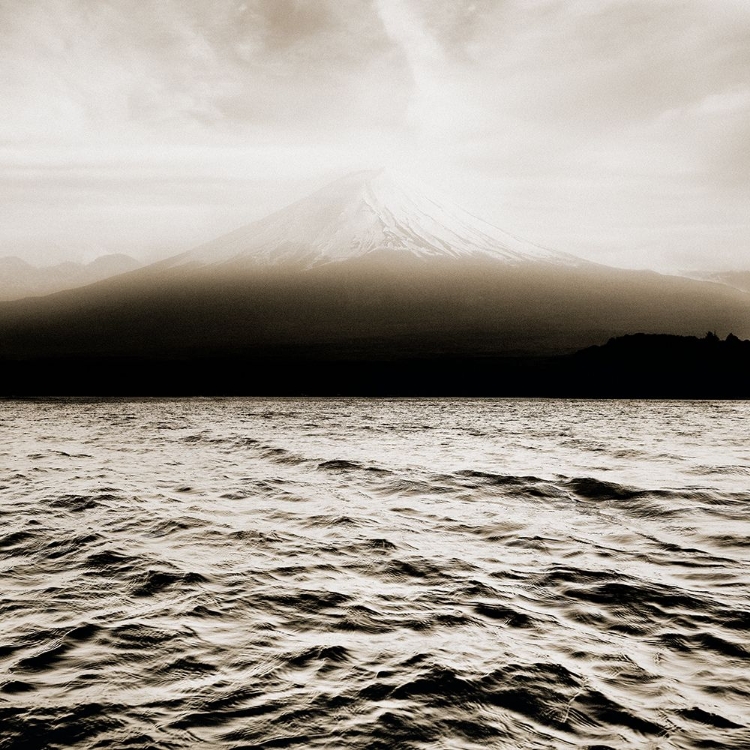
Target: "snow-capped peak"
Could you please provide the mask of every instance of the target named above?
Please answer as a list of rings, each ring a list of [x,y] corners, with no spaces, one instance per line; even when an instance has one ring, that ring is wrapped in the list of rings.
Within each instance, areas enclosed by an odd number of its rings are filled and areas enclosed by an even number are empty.
[[[373,253],[388,252],[422,258],[492,258],[512,265],[534,262],[574,265],[581,262],[572,256],[548,250],[517,238],[478,218],[448,201],[430,196],[424,189],[395,176],[386,170],[374,170],[349,174],[279,211],[180,256],[180,263],[219,264],[238,262],[264,266],[295,262],[309,268],[328,263],[364,257]]]

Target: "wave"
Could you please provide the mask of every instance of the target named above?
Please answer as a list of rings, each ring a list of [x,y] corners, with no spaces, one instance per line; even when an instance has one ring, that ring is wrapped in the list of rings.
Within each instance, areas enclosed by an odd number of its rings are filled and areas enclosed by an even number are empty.
[[[750,739],[748,529],[746,478],[738,467],[746,449],[740,428],[747,410],[629,403],[391,401],[387,402],[249,401],[178,401],[6,404],[0,432],[10,453],[0,489],[4,526],[0,532],[1,610],[4,637],[0,644],[0,748],[339,747],[343,748],[494,747],[749,747]],[[661,410],[668,416],[657,423],[643,418]]]

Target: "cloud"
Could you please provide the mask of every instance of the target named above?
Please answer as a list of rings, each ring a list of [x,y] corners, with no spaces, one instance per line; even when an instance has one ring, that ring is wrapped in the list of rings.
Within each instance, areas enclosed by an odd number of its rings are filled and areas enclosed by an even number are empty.
[[[40,0],[34,3],[0,5],[0,60],[6,73],[0,94],[8,110],[0,134],[7,142],[21,135],[51,138],[89,138],[129,129],[160,132],[183,140],[230,135],[243,127],[325,127],[337,123],[343,127],[368,120],[386,124],[399,109],[397,60],[388,57],[392,47],[381,32],[375,15],[357,14],[355,2],[276,0],[263,2],[167,0],[154,5],[128,0]],[[362,94],[362,79],[368,82],[375,103],[381,103],[377,77],[390,82],[391,107],[374,107]]]
[[[0,202],[0,254],[46,242],[37,214],[51,205],[60,210],[53,253],[65,253],[65,206],[68,210],[68,248],[74,248],[83,226],[94,242],[105,215],[121,246],[148,247],[147,231],[166,236],[156,217],[162,209],[169,222],[201,205],[206,226],[198,232],[189,220],[172,226],[177,246],[244,219],[351,169],[383,162],[404,165],[433,178],[473,211],[560,249],[609,258],[615,245],[625,265],[645,255],[678,258],[689,225],[696,236],[695,246],[721,245],[724,264],[739,263],[750,237],[737,215],[750,196],[750,6],[743,0],[437,0],[163,0],[155,4],[134,0],[0,0]],[[137,233],[130,227],[135,206],[143,220]],[[131,207],[117,219],[117,204]]]

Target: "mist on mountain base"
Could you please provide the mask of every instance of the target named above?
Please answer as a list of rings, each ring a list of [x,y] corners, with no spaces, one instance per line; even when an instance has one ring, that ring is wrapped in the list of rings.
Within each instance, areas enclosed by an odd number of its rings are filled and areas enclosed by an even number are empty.
[[[505,268],[486,261],[427,262],[411,259],[396,261],[391,257],[338,263],[302,272],[288,269],[240,272],[237,267],[205,270],[185,267],[178,273],[147,274],[142,271],[84,289],[7,305],[0,310],[0,343],[6,356],[24,357],[55,353],[167,356],[198,356],[207,353],[280,353],[310,352],[335,358],[357,357],[378,358],[408,354],[529,354],[562,353],[606,341],[610,336],[638,331],[697,335],[708,329],[750,336],[750,314],[746,295],[726,287],[651,274],[591,269],[564,269],[532,266]]]

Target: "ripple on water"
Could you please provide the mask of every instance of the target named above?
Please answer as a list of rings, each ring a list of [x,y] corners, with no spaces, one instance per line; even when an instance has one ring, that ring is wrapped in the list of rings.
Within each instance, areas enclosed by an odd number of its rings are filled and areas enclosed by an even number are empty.
[[[3,448],[0,615],[0,748],[426,748],[750,748],[750,580],[746,442],[743,437],[750,406],[689,403],[401,400],[196,400],[10,402],[0,403],[0,444]]]

